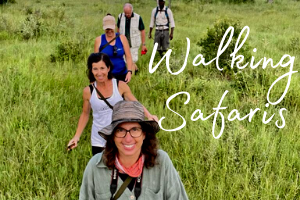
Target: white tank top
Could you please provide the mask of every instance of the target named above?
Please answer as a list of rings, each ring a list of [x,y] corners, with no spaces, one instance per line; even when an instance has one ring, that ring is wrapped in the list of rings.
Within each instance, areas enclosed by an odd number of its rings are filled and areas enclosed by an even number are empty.
[[[93,111],[93,121],[91,133],[91,142],[92,146],[103,147],[105,146],[106,142],[106,140],[101,137],[98,133],[101,129],[111,124],[112,118],[112,110],[105,102],[105,101],[98,98],[97,93],[95,89],[93,89],[90,100],[90,104]],[[113,107],[117,102],[124,100],[123,99],[119,92],[117,84],[117,80],[113,78],[112,80],[113,86],[113,92],[112,96],[106,99]],[[95,81],[95,85],[96,87],[96,83]]]

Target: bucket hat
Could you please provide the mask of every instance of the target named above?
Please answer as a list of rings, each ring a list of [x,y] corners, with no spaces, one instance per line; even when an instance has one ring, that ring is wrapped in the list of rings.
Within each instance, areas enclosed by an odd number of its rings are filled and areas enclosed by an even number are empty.
[[[104,17],[103,20],[103,30],[109,29],[113,29],[114,31],[115,27],[115,18],[113,16],[109,15],[108,15]]]
[[[113,110],[112,119],[112,123],[104,128],[98,132],[101,136],[105,138],[113,133],[114,129],[120,124],[124,122],[137,122],[148,132],[154,134],[156,134],[159,130],[160,129],[158,123],[155,121],[150,121],[145,120],[144,109],[141,103],[137,101],[120,101],[114,105]]]

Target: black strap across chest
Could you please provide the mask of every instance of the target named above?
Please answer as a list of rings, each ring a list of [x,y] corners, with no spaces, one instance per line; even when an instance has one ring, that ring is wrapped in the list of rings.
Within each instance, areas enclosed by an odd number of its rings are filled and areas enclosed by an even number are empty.
[[[92,85],[95,89],[97,93],[101,98],[107,105],[109,108],[113,109],[113,107],[101,93],[93,83]]]
[[[126,188],[130,183],[132,179],[133,178],[128,175],[128,176],[119,189],[116,194],[117,186],[117,183],[119,175],[119,173],[117,169],[115,167],[112,171],[112,178],[110,188],[111,196],[110,200],[115,200],[119,198]],[[136,179],[134,188],[134,192],[136,199],[137,200],[141,193],[142,177],[143,173],[138,177]],[[115,193],[115,196],[112,195],[114,195]]]

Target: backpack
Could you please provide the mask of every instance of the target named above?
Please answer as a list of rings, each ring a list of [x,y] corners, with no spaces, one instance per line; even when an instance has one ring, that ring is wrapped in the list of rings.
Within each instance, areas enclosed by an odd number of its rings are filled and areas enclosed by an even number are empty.
[[[166,18],[167,16],[168,23],[165,25],[157,25],[160,26],[165,26],[169,27],[169,18],[167,10],[168,10],[168,7],[166,7],[165,12]],[[157,14],[159,10],[159,8],[157,5],[156,10],[154,17],[154,22],[155,24]]]

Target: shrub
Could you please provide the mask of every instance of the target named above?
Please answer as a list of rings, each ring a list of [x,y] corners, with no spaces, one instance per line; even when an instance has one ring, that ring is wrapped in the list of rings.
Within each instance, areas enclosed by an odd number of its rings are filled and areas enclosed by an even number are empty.
[[[1,4],[12,3],[16,3],[16,0],[0,0],[0,6]]]
[[[221,41],[227,29],[231,26],[234,28],[234,32],[232,40],[227,48],[219,58],[219,68],[223,68],[222,75],[226,76],[230,78],[232,74],[238,72],[237,68],[231,69],[231,59],[230,55],[234,50],[235,44],[240,33],[242,29],[239,22],[235,22],[231,20],[226,19],[222,19],[215,22],[212,28],[208,28],[207,35],[196,44],[202,47],[201,52],[206,61],[207,62],[213,59],[217,56],[217,52]],[[251,58],[250,47],[245,43],[241,49],[239,50],[238,54],[244,56],[244,63],[248,62]],[[214,62],[208,66],[214,66],[217,70],[215,62]],[[228,41],[229,36],[227,36],[224,42],[224,44]],[[240,43],[244,37],[242,36]]]
[[[237,4],[246,3],[253,3],[256,1],[254,0],[228,0],[228,2],[231,3]],[[227,0],[225,1],[226,3]]]
[[[85,39],[81,39],[77,40],[75,39],[71,39],[73,40],[67,40],[62,42],[57,46],[56,51],[55,53],[50,55],[50,58],[51,62],[62,61],[66,61],[71,60],[75,61],[84,58],[85,53],[85,49],[88,45],[88,43]]]
[[[291,38],[290,43],[288,46],[288,50],[291,51],[299,52],[300,50],[300,41],[298,37],[293,37],[295,38]]]
[[[41,27],[42,23],[40,21],[39,17],[36,15],[29,15],[22,24],[21,31],[20,31],[23,38],[24,39],[28,40],[28,39],[40,36],[41,31]]]

